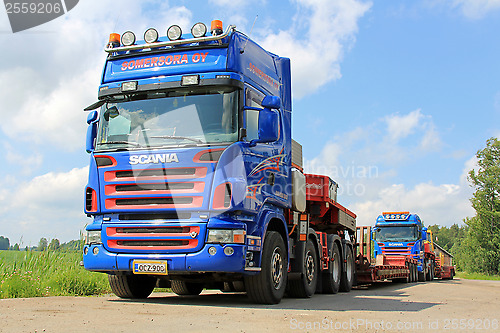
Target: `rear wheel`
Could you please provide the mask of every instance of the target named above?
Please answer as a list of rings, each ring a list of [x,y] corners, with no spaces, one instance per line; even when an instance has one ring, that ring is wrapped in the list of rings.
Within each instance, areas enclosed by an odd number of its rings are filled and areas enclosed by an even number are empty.
[[[115,274],[117,275],[108,274],[108,279],[110,286],[112,290],[115,295],[121,298],[147,298],[152,292],[156,285],[156,278],[148,276],[142,275],[135,275]]]
[[[290,297],[299,297],[303,298],[310,297],[315,293],[318,280],[318,271],[319,269],[317,252],[312,241],[309,239],[306,245],[306,251],[304,259],[304,273],[301,279],[297,280],[293,280],[289,281],[289,288],[288,292]]]
[[[346,261],[345,270],[343,270],[339,290],[342,292],[348,292],[352,289],[354,278],[354,271],[355,267],[353,253],[352,254],[352,249],[348,246],[346,246]]]
[[[330,258],[329,267],[327,271],[322,275],[323,281],[322,292],[326,294],[334,294],[339,291],[342,271],[342,264],[340,255],[340,251],[338,247],[337,243],[333,242],[328,242],[328,245],[330,253]]]
[[[274,231],[268,231],[265,237],[262,256],[261,267],[261,272],[255,275],[245,276],[245,287],[248,297],[253,301],[257,303],[268,304],[276,304],[280,302],[284,294],[287,280],[288,265],[287,252],[283,239],[279,233]]]
[[[178,295],[185,296],[191,295],[192,296],[198,295],[202,292],[203,288],[203,285],[199,283],[188,282],[180,280],[172,280],[171,283],[171,287],[172,291]]]

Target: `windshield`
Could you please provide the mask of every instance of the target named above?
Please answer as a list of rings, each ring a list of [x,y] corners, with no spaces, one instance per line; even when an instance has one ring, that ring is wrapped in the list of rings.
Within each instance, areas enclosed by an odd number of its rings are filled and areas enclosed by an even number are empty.
[[[224,87],[201,89],[184,89],[175,91],[138,93],[133,95],[116,97],[113,102],[108,102],[102,106],[96,149],[101,150],[124,148],[129,149],[147,147],[160,147],[224,143],[235,142],[238,138],[238,91],[233,88]]]
[[[415,226],[389,226],[385,227],[380,227],[376,229],[375,236],[375,241],[382,242],[392,241],[395,242],[402,242],[413,241],[417,240],[419,235],[418,228]]]

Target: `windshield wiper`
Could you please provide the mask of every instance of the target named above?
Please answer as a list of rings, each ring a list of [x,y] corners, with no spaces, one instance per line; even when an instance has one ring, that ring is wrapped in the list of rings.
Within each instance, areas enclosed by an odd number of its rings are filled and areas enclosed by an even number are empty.
[[[142,147],[142,145],[138,143],[134,142],[124,141],[109,141],[101,144],[127,144],[132,145],[138,147]]]
[[[175,136],[167,135],[164,135],[160,136],[150,136],[150,138],[170,139],[183,139],[192,141],[198,143],[206,143],[202,141],[203,140],[188,137],[182,136]]]

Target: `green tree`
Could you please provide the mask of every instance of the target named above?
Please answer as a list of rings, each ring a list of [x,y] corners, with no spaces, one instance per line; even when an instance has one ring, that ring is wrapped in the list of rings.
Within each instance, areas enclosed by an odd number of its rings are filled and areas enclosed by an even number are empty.
[[[0,236],[0,250],[9,250],[10,244],[9,238],[2,236]]]
[[[464,261],[466,269],[470,271],[476,271],[488,274],[498,274],[500,271],[500,141],[496,138],[490,138],[487,143],[485,148],[477,152],[479,171],[473,170],[469,172],[469,180],[475,189],[471,202],[476,212],[475,216],[465,220],[469,228],[469,232],[462,244],[460,259]]]
[[[37,248],[38,251],[43,251],[47,249],[48,243],[47,239],[42,237],[39,241]]]
[[[15,251],[19,251],[20,249],[20,247],[18,243],[17,243],[13,246],[13,250]]]
[[[48,246],[48,249],[51,250],[55,250],[59,249],[60,245],[60,241],[59,240],[55,238],[54,240],[53,238]]]

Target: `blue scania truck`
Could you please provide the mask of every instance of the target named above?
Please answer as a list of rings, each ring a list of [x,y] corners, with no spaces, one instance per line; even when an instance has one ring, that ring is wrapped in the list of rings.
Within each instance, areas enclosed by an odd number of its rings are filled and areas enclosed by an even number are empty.
[[[434,279],[435,273],[436,259],[434,251],[432,248],[432,236],[429,235],[427,229],[418,215],[407,212],[383,212],[376,220],[375,226],[372,230],[372,238],[374,242],[374,258],[379,255],[392,256],[407,256],[417,260],[417,277],[418,281],[429,281]]]
[[[136,40],[135,33],[112,34],[106,48],[107,56],[98,92],[98,101],[88,107],[86,149],[90,154],[89,177],[85,190],[85,213],[93,220],[87,225],[83,257],[84,268],[108,274],[111,289],[119,298],[147,298],[156,286],[170,287],[178,295],[197,295],[205,288],[246,292],[251,300],[258,303],[272,304],[280,302],[285,292],[292,297],[309,297],[317,291],[328,293],[350,290],[355,280],[355,251],[356,215],[336,201],[336,185],[328,176],[305,175],[302,166],[302,148],[291,136],[292,109],[290,60],[270,53],[230,25],[224,32],[221,21],[214,20],[209,31],[204,23],[196,23],[188,34],[176,25],[168,27],[166,36],[160,36],[154,27],[144,32],[144,40]]]

